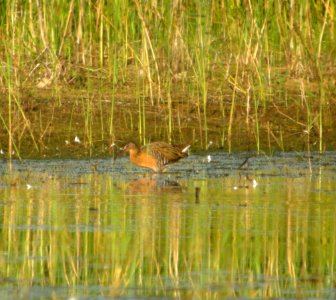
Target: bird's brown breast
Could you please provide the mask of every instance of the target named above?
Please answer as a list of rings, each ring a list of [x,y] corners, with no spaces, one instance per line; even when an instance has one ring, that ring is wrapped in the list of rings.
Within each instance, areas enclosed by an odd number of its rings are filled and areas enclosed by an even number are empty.
[[[136,153],[132,153],[131,151],[130,155],[130,159],[132,163],[138,166],[144,167],[152,169],[156,171],[158,171],[157,160],[152,156],[147,154],[147,153],[142,152]]]

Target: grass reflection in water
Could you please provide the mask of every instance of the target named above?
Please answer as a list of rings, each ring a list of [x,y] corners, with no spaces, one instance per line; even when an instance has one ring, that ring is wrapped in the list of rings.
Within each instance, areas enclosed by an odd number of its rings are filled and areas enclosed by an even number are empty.
[[[210,167],[200,156],[191,155],[184,164],[173,168],[166,174],[154,175],[133,169],[124,157],[113,166],[108,160],[84,161],[28,161],[13,164],[11,172],[4,162],[1,166],[0,209],[1,231],[0,257],[1,281],[0,295],[5,294],[21,299],[29,297],[33,299],[74,296],[97,297],[124,296],[141,297],[145,296],[193,298],[254,297],[264,298],[269,297],[318,297],[331,298],[335,296],[335,272],[336,220],[334,216],[336,187],[335,165],[326,163],[334,161],[336,154],[330,153],[313,161],[312,172],[295,156],[268,158],[256,157],[247,171],[238,170],[240,157],[214,155]],[[258,182],[258,186],[249,185],[251,178]],[[96,164],[96,171],[92,172],[91,164]]]

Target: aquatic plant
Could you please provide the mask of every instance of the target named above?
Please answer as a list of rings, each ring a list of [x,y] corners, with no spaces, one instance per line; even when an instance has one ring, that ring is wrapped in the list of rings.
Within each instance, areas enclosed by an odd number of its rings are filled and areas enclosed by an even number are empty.
[[[62,120],[69,120],[72,102],[91,97],[92,109],[82,105],[72,136],[79,131],[90,140],[83,146],[92,150],[98,145],[123,139],[119,129],[132,122],[132,136],[143,142],[159,138],[176,140],[195,135],[195,146],[205,149],[210,140],[230,151],[240,146],[238,134],[247,138],[245,148],[265,149],[278,147],[280,136],[287,141],[294,135],[305,137],[300,127],[293,124],[301,122],[302,114],[295,114],[303,108],[299,98],[302,83],[311,99],[311,106],[319,119],[312,125],[318,134],[312,142],[320,152],[334,144],[326,135],[331,123],[328,119],[329,99],[335,97],[333,86],[335,82],[335,3],[329,0],[316,3],[312,1],[298,1],[282,2],[276,1],[252,2],[208,1],[204,2],[162,1],[123,1],[97,0],[10,1],[4,0],[0,10],[1,58],[0,83],[1,91],[9,101],[1,100],[0,116],[5,124],[0,134],[9,154],[14,145],[33,143],[36,152],[44,154],[53,135],[61,138],[56,129],[57,118],[51,118],[45,102],[63,115]],[[20,112],[15,118],[16,123],[24,123],[27,130],[14,135],[13,120],[16,108]],[[273,119],[282,117],[281,113],[289,115],[288,123],[279,125]],[[123,112],[126,103],[132,112]],[[40,117],[33,116],[32,110],[40,112]],[[168,111],[167,120],[160,113]],[[275,116],[265,118],[266,112]],[[149,107],[161,107],[159,111]]]

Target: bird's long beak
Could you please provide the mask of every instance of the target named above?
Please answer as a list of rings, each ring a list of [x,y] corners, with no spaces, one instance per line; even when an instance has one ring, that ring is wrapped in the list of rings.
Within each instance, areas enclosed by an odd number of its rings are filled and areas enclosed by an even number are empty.
[[[113,143],[110,147],[113,149],[113,160],[115,160],[123,155],[124,155],[125,151],[124,153],[124,148],[120,148],[120,147]]]

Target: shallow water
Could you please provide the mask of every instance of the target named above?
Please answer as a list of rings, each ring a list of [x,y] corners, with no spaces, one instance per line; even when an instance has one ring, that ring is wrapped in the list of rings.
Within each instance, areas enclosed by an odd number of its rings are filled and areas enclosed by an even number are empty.
[[[209,163],[208,155],[193,155],[170,167],[166,173],[157,175],[130,165],[126,157],[118,159],[70,160],[26,160],[0,163],[0,236],[0,299],[109,299],[113,298],[138,299],[156,298],[160,299],[185,298],[200,299],[245,298],[336,298],[335,262],[336,252],[336,151],[323,154],[279,153],[272,156],[254,156],[249,153],[229,154],[213,152]]]

